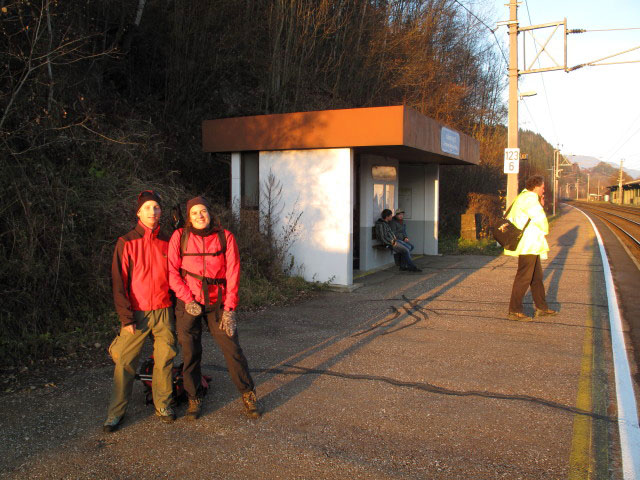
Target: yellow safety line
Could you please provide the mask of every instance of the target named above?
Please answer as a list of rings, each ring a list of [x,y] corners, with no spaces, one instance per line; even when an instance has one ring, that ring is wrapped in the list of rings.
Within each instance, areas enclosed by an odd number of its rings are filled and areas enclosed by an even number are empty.
[[[569,480],[576,480],[589,479],[591,471],[592,420],[590,416],[582,414],[574,414],[572,445],[570,459]],[[586,321],[580,374],[576,404],[577,409],[588,412],[592,412],[592,376],[593,354],[593,314],[591,308],[589,308]]]

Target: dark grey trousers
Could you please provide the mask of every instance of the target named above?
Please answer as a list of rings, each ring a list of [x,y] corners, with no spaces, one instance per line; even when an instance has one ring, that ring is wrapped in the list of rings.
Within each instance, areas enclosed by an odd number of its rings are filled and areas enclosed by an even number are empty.
[[[233,337],[228,337],[224,331],[219,328],[219,323],[221,316],[221,310],[211,306],[203,313],[195,318],[184,310],[184,302],[178,300],[175,311],[176,321],[176,330],[179,343],[181,347],[184,364],[183,369],[183,375],[184,387],[190,398],[198,397],[201,389],[202,327],[202,320],[206,320],[211,334],[223,353],[231,379],[241,393],[246,393],[254,390],[254,383],[248,369],[248,363],[239,344],[237,330]]]
[[[520,255],[518,259],[518,269],[513,284],[509,308],[509,312],[518,313],[522,313],[522,303],[524,296],[529,288],[531,288],[534,303],[537,309],[548,310],[543,282],[543,274],[539,255]]]

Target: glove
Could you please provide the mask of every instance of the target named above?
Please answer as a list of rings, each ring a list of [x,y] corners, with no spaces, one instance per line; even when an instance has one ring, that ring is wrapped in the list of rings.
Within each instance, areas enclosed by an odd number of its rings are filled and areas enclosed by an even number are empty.
[[[228,337],[233,337],[236,331],[236,313],[232,311],[223,311],[221,320],[219,324],[220,329],[224,331]]]
[[[200,305],[194,300],[192,300],[192,301],[186,304],[185,305],[185,311],[189,314],[193,316],[197,316],[201,314],[202,313],[202,309]]]

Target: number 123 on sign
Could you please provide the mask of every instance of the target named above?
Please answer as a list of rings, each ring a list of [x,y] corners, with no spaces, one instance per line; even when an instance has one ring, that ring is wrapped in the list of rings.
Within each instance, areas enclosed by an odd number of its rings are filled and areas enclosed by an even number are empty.
[[[515,174],[519,173],[520,148],[506,148],[504,151],[504,173],[509,174]]]

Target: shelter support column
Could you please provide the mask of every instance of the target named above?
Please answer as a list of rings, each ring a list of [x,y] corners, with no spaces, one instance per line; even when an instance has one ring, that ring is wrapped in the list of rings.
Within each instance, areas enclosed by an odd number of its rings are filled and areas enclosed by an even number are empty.
[[[424,232],[424,254],[431,255],[438,255],[438,228],[439,206],[439,164],[428,164],[424,166],[424,209],[425,213]]]
[[[241,153],[237,152],[231,153],[231,208],[233,213],[237,215],[240,213],[241,203]]]

